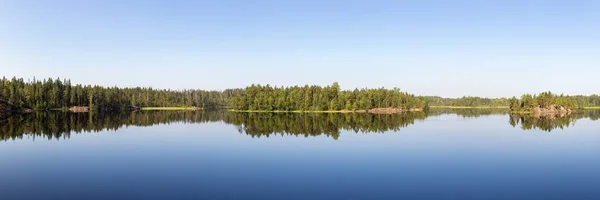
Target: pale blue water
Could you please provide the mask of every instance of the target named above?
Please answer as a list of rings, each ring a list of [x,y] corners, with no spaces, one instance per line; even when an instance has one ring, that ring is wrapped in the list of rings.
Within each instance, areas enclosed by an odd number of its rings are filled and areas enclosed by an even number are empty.
[[[512,127],[507,114],[500,114],[466,118],[453,114],[442,114],[415,120],[396,131],[358,133],[341,129],[337,140],[325,135],[309,136],[289,134],[253,137],[227,120],[206,120],[201,123],[183,122],[175,118],[168,123],[144,127],[130,126],[96,132],[85,132],[55,139],[25,133],[22,137],[0,142],[0,199],[265,199],[600,199],[600,121],[580,118],[567,128],[548,131],[536,130],[522,130],[519,125]],[[242,127],[251,127],[248,122]]]

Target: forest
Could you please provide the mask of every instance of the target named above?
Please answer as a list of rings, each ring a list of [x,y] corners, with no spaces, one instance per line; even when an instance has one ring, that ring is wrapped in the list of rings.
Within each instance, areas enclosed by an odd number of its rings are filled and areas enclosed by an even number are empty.
[[[74,85],[67,79],[50,79],[25,81],[21,78],[17,78],[7,79],[3,77],[0,81],[0,101],[17,109],[26,109],[45,110],[57,108],[66,108],[74,106],[88,106],[93,110],[122,110],[132,107],[184,107],[218,108],[225,107],[228,100],[234,92],[233,90],[217,91],[195,90],[184,90],[180,91],[137,87],[133,88],[104,87],[78,84]]]
[[[563,108],[571,110],[581,108],[576,97],[561,95],[557,95],[550,92],[543,92],[538,95],[524,94],[519,100],[515,97],[511,98],[510,101],[509,108],[514,112],[532,112],[536,108],[543,108],[548,109]]]
[[[69,79],[49,79],[25,81],[21,78],[6,79],[4,76],[0,82],[0,103],[6,107],[21,109],[45,110],[78,106],[87,106],[92,110],[110,111],[115,110],[126,110],[132,107],[198,107],[204,109],[221,109],[226,108],[238,110],[283,111],[314,111],[367,110],[373,108],[427,108],[427,103],[425,99],[396,89],[365,89],[341,90],[338,83],[334,83],[330,86],[323,87],[314,85],[310,86],[277,87],[256,85],[249,86],[244,89],[229,89],[222,91],[192,90],[175,90],[155,89],[148,87],[125,88],[84,85],[79,84],[73,85]]]
[[[445,98],[437,96],[425,96],[424,98],[428,101],[430,106],[449,107],[505,107],[509,106],[509,98],[489,98],[475,97],[467,96],[459,98]]]
[[[511,103],[511,99],[507,98],[492,98],[472,97],[468,96],[459,98],[446,98],[435,96],[423,96],[428,101],[430,106],[443,107],[510,107]],[[569,99],[573,100],[576,105],[580,107],[600,107],[600,96],[595,94],[587,96],[581,95],[568,96]],[[515,96],[515,99],[520,100],[524,99],[529,102],[533,97],[534,95],[527,94],[518,99]],[[567,96],[563,95],[562,98],[567,98]],[[553,94],[554,95],[560,97],[561,95],[557,95]],[[561,101],[565,99],[559,100]]]
[[[233,96],[231,100],[231,108],[238,110],[262,110],[271,111],[275,110],[286,111],[325,111],[330,110],[334,111],[345,110],[349,111],[364,110],[368,110],[374,108],[427,108],[427,102],[424,98],[420,98],[408,93],[400,91],[398,88],[390,89],[381,88],[377,89],[365,89],[341,90],[337,82],[329,86],[308,86],[278,87],[255,85],[249,86],[243,90],[239,90]]]
[[[12,109],[17,110],[29,109],[38,110],[63,109],[75,106],[87,106],[92,110],[110,111],[144,107],[195,107],[205,109],[231,109],[241,111],[362,111],[376,108],[398,108],[402,109],[419,108],[426,109],[430,106],[465,107],[509,107],[515,110],[525,111],[539,105],[543,106],[553,104],[567,108],[590,107],[600,107],[600,96],[596,95],[586,96],[581,95],[573,96],[557,95],[547,92],[537,95],[523,95],[520,99],[514,98],[486,98],[465,96],[460,98],[444,98],[436,96],[416,96],[396,88],[390,89],[383,88],[367,89],[342,90],[337,82],[327,86],[310,85],[286,87],[276,87],[268,85],[252,85],[245,88],[228,89],[221,91],[197,90],[179,90],[157,89],[146,87],[125,88],[72,84],[70,80],[57,78],[26,80],[14,77],[10,79],[3,77],[0,81],[0,111]]]

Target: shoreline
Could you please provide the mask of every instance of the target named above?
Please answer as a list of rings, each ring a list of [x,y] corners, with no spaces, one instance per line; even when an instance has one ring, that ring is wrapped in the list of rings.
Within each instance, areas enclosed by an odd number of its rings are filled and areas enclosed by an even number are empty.
[[[393,114],[402,113],[419,112],[423,112],[423,109],[419,108],[412,108],[410,109],[400,109],[381,110],[376,109],[366,110],[354,110],[356,111],[348,110],[304,110],[306,111],[300,110],[294,110],[290,111],[280,110],[275,110],[271,111],[265,110],[236,110],[232,109],[226,110],[230,112],[249,113],[360,113],[383,114]]]
[[[228,109],[222,108],[224,109],[214,109],[217,110],[223,110],[231,112],[261,113],[371,113],[367,110],[358,110],[354,111],[350,110],[293,110],[289,111],[281,110],[242,110]],[[191,111],[205,111],[206,109],[195,107],[142,107],[138,110],[145,111],[184,111],[182,110]],[[507,106],[488,107],[480,106],[476,107],[458,106],[430,106],[431,109],[439,109],[443,108],[458,109],[508,109],[510,108]],[[54,111],[73,112],[66,108],[51,108],[44,110],[40,110],[34,109],[33,112],[38,111]],[[534,111],[518,111],[510,113],[523,114],[532,114]],[[0,113],[19,113],[19,110],[2,110]],[[397,113],[408,112],[425,112],[421,110],[405,110]],[[583,107],[580,109],[600,109],[600,107]]]
[[[318,111],[313,111],[309,110],[305,111],[301,110],[294,110],[290,111],[280,110],[275,110],[271,111],[265,110],[238,110],[230,109],[226,111],[232,112],[247,113],[365,113],[368,111],[362,110],[358,110],[354,111],[348,110],[342,110],[334,111],[336,110]]]
[[[195,107],[141,107],[140,110],[194,110],[192,111],[204,110],[203,108]]]
[[[463,108],[480,109],[488,109],[492,108],[499,109],[507,109],[510,107],[508,106],[428,106],[431,108],[458,108],[462,109]]]

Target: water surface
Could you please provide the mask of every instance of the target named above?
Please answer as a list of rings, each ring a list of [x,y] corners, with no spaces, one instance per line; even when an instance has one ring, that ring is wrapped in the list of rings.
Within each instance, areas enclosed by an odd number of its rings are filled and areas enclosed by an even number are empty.
[[[407,113],[396,115],[345,114],[283,114],[173,111],[149,111],[110,114],[84,113],[40,112],[27,115],[14,115],[0,120],[0,199],[304,199],[599,199],[600,169],[600,124],[598,111],[582,112],[567,118],[556,119],[511,115],[504,110],[456,109],[439,109],[426,113]]]

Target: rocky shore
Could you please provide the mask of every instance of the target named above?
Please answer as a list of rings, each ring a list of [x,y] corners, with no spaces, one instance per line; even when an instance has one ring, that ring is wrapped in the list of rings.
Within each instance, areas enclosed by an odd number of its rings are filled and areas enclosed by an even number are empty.
[[[564,107],[560,106],[552,106],[545,108],[537,107],[533,108],[533,115],[536,117],[562,117],[570,114],[574,112],[574,110],[572,109],[568,109]]]

